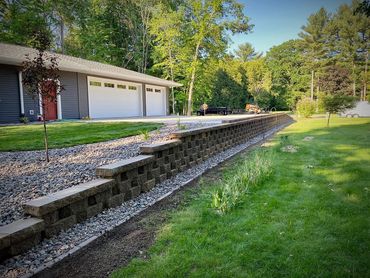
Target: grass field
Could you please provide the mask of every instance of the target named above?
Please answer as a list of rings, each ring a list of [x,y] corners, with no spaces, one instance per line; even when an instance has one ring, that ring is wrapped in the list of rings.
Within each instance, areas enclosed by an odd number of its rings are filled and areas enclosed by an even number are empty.
[[[47,128],[50,148],[59,148],[91,143],[99,142],[126,137],[140,134],[144,131],[150,131],[159,128],[162,124],[152,123],[129,123],[125,122],[107,123],[109,122],[101,123],[67,122],[63,123],[56,123],[48,124]],[[33,124],[31,125],[21,125],[0,127],[0,151],[39,150],[44,148],[43,133],[43,126],[38,124]]]
[[[134,259],[128,266],[113,273],[111,277],[364,277],[370,277],[370,119],[344,119],[334,118],[329,129],[325,128],[325,119],[312,119],[299,121],[279,133],[266,147],[273,151],[272,175],[257,186],[252,187],[242,199],[240,204],[224,215],[220,215],[211,207],[212,191],[234,177],[243,161],[249,158],[250,154],[243,155],[223,170],[221,183],[208,179],[203,180],[203,190],[191,196],[183,207],[172,213],[170,221],[161,228],[155,243],[148,252],[148,259]],[[292,145],[297,152],[285,152],[280,148]]]

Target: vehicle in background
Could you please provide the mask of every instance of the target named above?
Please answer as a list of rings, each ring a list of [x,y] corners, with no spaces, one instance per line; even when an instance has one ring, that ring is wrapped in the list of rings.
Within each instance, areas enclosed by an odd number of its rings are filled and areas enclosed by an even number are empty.
[[[246,104],[246,106],[245,110],[250,113],[260,114],[262,111],[259,107],[258,105],[248,104]]]
[[[361,101],[357,102],[355,107],[351,109],[348,109],[338,115],[342,116],[340,117],[345,117],[349,118],[354,117],[370,117],[370,103],[367,101]]]

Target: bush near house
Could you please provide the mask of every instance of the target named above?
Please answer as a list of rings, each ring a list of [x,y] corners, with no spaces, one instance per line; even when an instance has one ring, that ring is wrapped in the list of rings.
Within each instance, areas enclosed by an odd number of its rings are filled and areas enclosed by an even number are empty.
[[[315,113],[316,105],[314,101],[309,98],[304,98],[300,100],[297,103],[296,107],[298,115],[302,117],[307,118],[311,116]]]

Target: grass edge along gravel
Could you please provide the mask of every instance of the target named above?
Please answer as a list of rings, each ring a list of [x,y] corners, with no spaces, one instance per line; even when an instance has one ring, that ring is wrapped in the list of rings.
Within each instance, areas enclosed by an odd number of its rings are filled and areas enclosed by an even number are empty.
[[[96,143],[138,135],[146,133],[144,140],[149,139],[149,132],[159,128],[163,125],[159,123],[131,122],[103,122],[99,123],[77,122],[56,122],[47,125],[49,144],[49,149],[69,147],[86,144]],[[0,151],[20,151],[43,150],[44,146],[42,125],[36,124],[20,125],[0,127]]]
[[[370,257],[370,212],[369,193],[370,171],[368,167],[370,160],[370,119],[338,119],[333,120],[331,129],[325,128],[325,119],[313,119],[300,121],[287,128],[265,146],[274,153],[271,175],[256,186],[248,186],[248,194],[242,195],[236,205],[226,213],[220,214],[211,206],[212,194],[223,182],[232,179],[246,159],[250,159],[250,154],[237,158],[232,165],[226,166],[222,172],[221,182],[215,177],[204,180],[200,191],[194,192],[184,206],[172,214],[170,221],[160,228],[155,244],[149,249],[144,258],[133,259],[127,267],[115,271],[111,277],[280,277],[370,277],[369,265]]]

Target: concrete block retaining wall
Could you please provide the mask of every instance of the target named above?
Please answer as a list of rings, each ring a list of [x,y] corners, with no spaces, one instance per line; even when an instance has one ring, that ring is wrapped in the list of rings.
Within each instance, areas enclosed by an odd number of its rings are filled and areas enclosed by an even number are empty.
[[[162,143],[142,146],[140,150],[141,155],[97,168],[96,173],[98,179],[85,183],[39,198],[32,200],[24,205],[24,212],[33,217],[16,221],[8,225],[0,227],[0,260],[16,255],[28,249],[46,237],[50,237],[63,230],[67,229],[75,224],[95,215],[108,208],[117,206],[128,200],[136,197],[143,192],[149,191],[157,184],[179,173],[200,163],[215,154],[242,143],[264,133],[273,128],[292,121],[287,114],[276,114],[241,120],[235,119],[226,121],[222,124],[203,128],[174,132],[171,136],[171,140]]]

